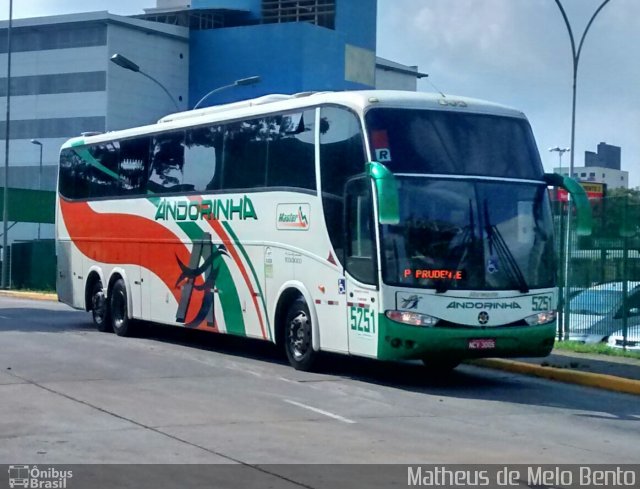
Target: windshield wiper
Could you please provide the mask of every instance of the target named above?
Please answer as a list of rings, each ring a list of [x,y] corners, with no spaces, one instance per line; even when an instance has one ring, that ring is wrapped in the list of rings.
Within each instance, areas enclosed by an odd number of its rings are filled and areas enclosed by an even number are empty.
[[[500,232],[496,226],[492,224],[489,215],[487,200],[485,198],[484,205],[485,229],[488,237],[489,251],[491,257],[494,247],[498,257],[502,263],[507,265],[506,269],[509,276],[518,286],[521,293],[527,293],[530,289],[522,272],[509,248]]]
[[[469,249],[474,247],[476,239],[475,230],[475,222],[473,210],[472,200],[469,198],[469,223],[466,225],[462,234],[460,247],[463,247],[456,268],[459,268],[460,264],[463,263],[468,253]],[[437,283],[435,289],[436,293],[444,293],[449,290],[452,282],[451,279],[444,279]]]

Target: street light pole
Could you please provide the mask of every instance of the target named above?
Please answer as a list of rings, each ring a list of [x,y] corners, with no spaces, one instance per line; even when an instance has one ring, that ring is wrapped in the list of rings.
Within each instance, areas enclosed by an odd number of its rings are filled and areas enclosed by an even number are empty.
[[[42,190],[42,173],[43,167],[42,168],[43,159],[42,161],[43,149],[43,144],[39,141],[35,139],[31,139],[31,143],[39,146],[39,173],[38,186],[38,190]],[[38,222],[38,226],[37,239],[40,240],[41,234],[41,224],[42,223]]]
[[[142,71],[138,65],[132,61],[125,57],[117,53],[110,57],[110,61],[119,66],[125,69],[141,74],[155,83],[162,89],[171,100],[177,110],[180,111],[180,108],[177,102],[165,86],[156,79],[150,75]]]
[[[5,149],[4,182],[3,205],[3,222],[2,275],[1,286],[4,290],[9,287],[9,264],[8,241],[8,218],[9,214],[8,209],[9,201],[8,196],[9,188],[8,184],[9,176],[10,116],[11,73],[11,60],[12,48],[11,44],[13,0],[9,1],[9,17],[7,33],[7,67],[6,90],[6,108],[5,131]]]
[[[206,94],[194,105],[193,110],[197,109],[205,99],[214,94],[221,91],[226,89],[231,88],[238,86],[243,86],[252,85],[260,82],[261,78],[258,76],[251,76],[253,77],[244,78],[236,80],[232,83],[227,85],[222,86],[212,90]]]
[[[585,38],[596,17],[599,13],[610,0],[604,0],[600,6],[596,10],[591,17],[581,37],[577,50],[576,47],[572,28],[568,18],[560,0],[554,0],[561,13],[567,29],[570,38],[572,53],[573,68],[572,87],[572,118],[570,156],[570,176],[573,176],[575,148],[575,120],[576,110],[577,88],[577,81],[578,67],[581,53]]]
[[[592,15],[582,35],[577,50],[572,28],[563,6],[560,0],[554,0],[561,13],[569,35],[571,45],[573,70],[572,75],[572,112],[571,135],[569,176],[573,177],[574,169],[575,147],[575,129],[578,67],[581,53],[585,38],[596,17],[599,13],[610,0],[604,0]],[[570,251],[571,205],[571,197],[568,193],[567,204],[566,233],[565,252],[565,263],[564,290],[568,293],[569,277]],[[562,337],[565,338],[568,333],[569,319],[570,314],[567,300],[563,312],[564,326],[562,329]]]
[[[566,308],[564,303],[568,301],[569,292],[567,288],[568,282],[567,282],[569,258],[568,259],[569,247],[568,243],[569,235],[565,229],[568,225],[568,211],[566,214],[562,212],[562,206],[560,206],[560,235],[566,240],[561,245],[563,260],[563,264],[562,285],[559,289],[559,296],[558,300],[560,313],[558,317],[558,338],[562,339],[566,330],[565,325],[565,313]],[[549,152],[557,152],[559,157],[559,171],[561,175],[563,171],[562,164],[562,157],[565,152],[570,152],[570,148],[561,148],[558,146],[549,148]],[[567,201],[567,206],[570,204]]]

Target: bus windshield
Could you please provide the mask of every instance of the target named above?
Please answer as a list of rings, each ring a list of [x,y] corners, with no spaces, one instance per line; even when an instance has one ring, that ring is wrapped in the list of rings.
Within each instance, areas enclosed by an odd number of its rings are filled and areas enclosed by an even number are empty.
[[[529,124],[525,119],[451,111],[439,111],[419,109],[400,109],[379,108],[369,110],[365,116],[372,148],[373,158],[386,166],[395,174],[438,174],[487,176],[541,180],[544,172]]]
[[[545,184],[520,183],[499,181],[479,181],[407,176],[397,177],[400,197],[400,224],[382,226],[383,276],[385,283],[392,285],[431,288],[441,292],[451,289],[474,290],[518,290],[522,292],[555,285],[555,253],[552,236],[553,229],[548,202],[548,193]]]

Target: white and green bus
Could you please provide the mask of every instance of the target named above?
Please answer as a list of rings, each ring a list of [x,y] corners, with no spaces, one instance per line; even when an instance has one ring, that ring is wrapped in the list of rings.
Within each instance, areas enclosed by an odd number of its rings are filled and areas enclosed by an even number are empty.
[[[581,205],[585,199],[574,181],[544,174],[529,123],[520,111],[476,100],[397,91],[361,91],[279,95],[168,115],[153,125],[71,139],[61,148],[56,230],[58,261],[57,292],[62,302],[91,312],[97,329],[128,336],[139,320],[263,339],[282,345],[292,366],[309,370],[322,351],[388,360],[420,359],[433,368],[452,368],[466,358],[548,355],[556,335],[557,267],[547,186],[564,186]],[[579,231],[588,228],[590,214],[579,212]]]

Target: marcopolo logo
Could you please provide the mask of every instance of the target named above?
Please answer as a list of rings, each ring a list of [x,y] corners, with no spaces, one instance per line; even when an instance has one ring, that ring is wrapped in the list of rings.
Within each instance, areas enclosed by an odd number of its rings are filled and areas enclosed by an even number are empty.
[[[279,204],[277,207],[277,229],[282,230],[308,230],[310,226],[310,204]]]
[[[20,465],[10,465],[8,470],[9,480],[9,487],[13,489],[19,487],[37,489],[63,489],[67,488],[67,481],[73,477],[73,472],[70,470],[62,470],[51,467],[43,468],[38,468],[38,466]]]

